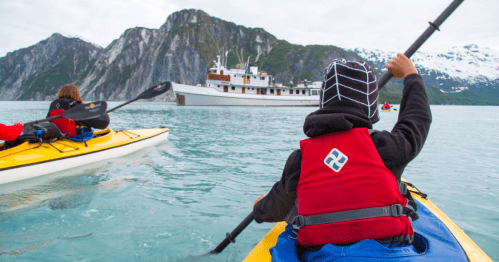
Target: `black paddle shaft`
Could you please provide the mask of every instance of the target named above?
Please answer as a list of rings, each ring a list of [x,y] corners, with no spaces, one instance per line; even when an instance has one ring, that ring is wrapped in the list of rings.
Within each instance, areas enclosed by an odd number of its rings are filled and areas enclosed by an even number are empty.
[[[237,236],[254,220],[254,215],[253,210],[232,232],[226,234],[226,238],[213,250],[208,253],[209,254],[217,254],[223,251],[231,242],[234,243]]]
[[[144,91],[137,97],[112,109],[109,110],[105,113],[109,113],[135,101],[142,99],[149,99],[157,96],[164,93],[170,89],[172,85],[171,86],[171,82],[164,82],[162,83],[154,86]]]
[[[436,30],[440,30],[439,28],[441,25],[454,11],[464,0],[454,0],[440,15],[433,23],[429,21],[430,25],[426,30],[410,47],[410,48],[403,54],[409,58],[421,47],[424,43]],[[391,78],[394,75],[388,70],[378,81],[378,88],[381,89]]]
[[[67,110],[60,115],[30,122],[25,123],[24,126],[36,124],[43,122],[49,121],[60,118],[64,118],[71,119],[77,121],[87,120],[98,117],[105,113],[109,113],[128,104],[141,99],[147,99],[155,97],[168,91],[172,87],[171,82],[164,82],[154,86],[142,92],[139,96],[134,99],[120,105],[110,110],[106,111],[107,107],[107,103],[104,101],[99,101],[86,104],[81,104]]]
[[[25,123],[24,126],[27,126],[60,118],[64,118],[71,119],[76,121],[80,121],[92,119],[98,117],[103,114],[104,114],[107,108],[107,103],[104,101],[97,101],[92,103],[84,104],[80,104],[69,109],[64,112],[60,115]]]

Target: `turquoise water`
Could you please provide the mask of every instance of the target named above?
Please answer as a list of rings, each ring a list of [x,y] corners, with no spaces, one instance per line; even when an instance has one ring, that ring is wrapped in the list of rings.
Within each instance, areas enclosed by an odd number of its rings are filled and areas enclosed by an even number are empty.
[[[81,169],[61,172],[30,180],[0,186],[0,261],[179,261],[211,250],[248,215],[255,199],[268,191],[279,178],[289,153],[298,147],[298,141],[305,138],[302,129],[304,117],[316,108],[181,107],[165,103],[136,102],[111,113],[111,129],[132,129],[165,126],[171,129],[168,140],[158,146],[124,157],[94,164]],[[499,107],[443,106],[432,106],[434,120],[425,147],[418,157],[406,168],[403,177],[413,183],[456,223],[494,260],[499,260],[499,138]],[[252,223],[241,235],[220,254],[204,258],[199,261],[241,261],[273,225]],[[0,102],[0,122],[7,124],[20,120],[27,121],[44,118],[49,102]],[[397,111],[383,112],[376,129],[390,129],[396,121]],[[121,104],[111,101],[109,108]]]

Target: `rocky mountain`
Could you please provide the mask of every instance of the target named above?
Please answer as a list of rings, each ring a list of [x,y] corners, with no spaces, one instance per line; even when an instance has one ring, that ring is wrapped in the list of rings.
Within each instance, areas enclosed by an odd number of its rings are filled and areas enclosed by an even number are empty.
[[[471,104],[499,104],[499,52],[491,49],[478,47],[477,45],[470,45],[461,47],[454,47],[444,52],[416,52],[411,58],[423,78],[426,85],[430,85],[435,87],[443,93],[450,94]],[[396,53],[377,50],[354,49],[349,51],[351,51],[380,68],[384,68],[384,66]]]
[[[55,34],[33,46],[8,53],[5,57],[0,57],[0,100],[52,100],[60,87],[67,83],[73,83],[77,85],[84,100],[127,100],[133,98],[147,88],[164,81],[171,81],[194,85],[204,83],[206,74],[216,56],[220,55],[229,68],[257,65],[260,69],[275,77],[276,81],[285,84],[291,81],[296,84],[304,80],[318,81],[322,79],[323,70],[332,59],[341,58],[358,60],[363,59],[370,61],[371,65],[381,67],[391,54],[378,51],[356,50],[347,50],[334,46],[322,46],[316,45],[304,46],[291,44],[284,40],[279,40],[261,28],[248,28],[210,16],[201,10],[190,9],[172,13],[159,29],[137,28],[128,29],[120,37],[104,48],[77,38]],[[471,89],[487,88],[492,91],[497,89],[497,70],[490,69],[497,64],[497,55],[479,50],[480,56],[474,50],[479,47],[469,46],[468,51],[475,56],[475,60],[465,60],[472,56],[459,52],[443,54],[457,61],[475,62],[480,67],[489,66],[490,75],[485,75],[480,71],[473,76],[474,82],[456,73],[458,69],[464,72],[463,68],[448,67],[449,71],[442,71],[443,66],[432,63],[416,62],[427,81],[446,92],[457,91],[452,87],[467,87]],[[400,100],[400,83],[389,83],[383,94],[393,100]],[[421,57],[422,61],[444,61],[442,54],[435,54],[429,58]],[[172,91],[153,100],[157,101],[173,101]],[[455,94],[445,94],[448,103],[457,103],[449,97]],[[439,97],[441,92],[432,91]],[[469,65],[466,72],[472,72]],[[383,72],[376,69],[379,75]]]
[[[278,39],[260,28],[248,28],[210,16],[203,11],[190,9],[172,13],[160,29],[134,28],[126,31],[106,48],[102,48],[77,38],[66,37],[56,33],[36,45],[9,53],[0,59],[0,100],[51,100],[62,85],[72,82],[79,86],[82,97],[86,100],[126,100],[132,98],[145,89],[163,81],[172,81],[193,84],[204,83],[205,75],[217,55],[222,55],[222,61],[227,61],[228,67],[256,64],[263,70],[275,77],[277,82],[283,82],[321,79],[323,67],[334,58],[343,57],[350,59],[358,58],[355,54],[334,46],[306,46],[294,45]],[[173,100],[171,92],[155,100]]]
[[[0,59],[0,100],[45,100],[49,94],[55,94],[62,83],[66,83],[83,79],[93,67],[96,60],[100,59],[103,49],[76,38],[67,38],[59,34],[54,34],[49,38],[40,42],[33,46],[9,53],[4,57]]]

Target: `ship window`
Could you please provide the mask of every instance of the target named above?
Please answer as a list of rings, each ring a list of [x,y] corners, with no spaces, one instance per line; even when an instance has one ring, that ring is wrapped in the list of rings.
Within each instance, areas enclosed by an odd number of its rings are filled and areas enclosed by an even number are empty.
[[[256,79],[256,76],[254,76],[254,79]]]
[[[220,85],[217,86],[220,87]]]
[[[289,94],[293,94],[293,90],[289,90]]]
[[[302,90],[302,94],[305,95],[305,90]]]
[[[233,85],[231,89],[234,90],[235,90],[235,87]]]
[[[254,88],[251,89],[254,90]]]
[[[318,94],[317,90],[312,90],[312,95],[317,95]]]
[[[274,89],[270,89],[270,93],[273,94],[274,93]]]

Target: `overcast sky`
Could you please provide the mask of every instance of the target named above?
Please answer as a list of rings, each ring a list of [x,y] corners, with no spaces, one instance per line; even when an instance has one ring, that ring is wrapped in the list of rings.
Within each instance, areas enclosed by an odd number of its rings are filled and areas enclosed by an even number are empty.
[[[452,1],[448,0],[383,0],[379,1],[367,0],[254,0],[250,1],[190,0],[80,0],[76,1],[60,0],[0,0],[0,58],[9,52],[33,45],[57,32],[66,35],[78,36],[86,40],[105,47],[120,36],[126,29],[136,27],[159,28],[171,13],[185,9],[200,9],[213,16],[247,27],[259,27],[279,38],[294,44],[308,45],[312,44],[333,45],[345,48],[357,48],[378,49],[389,51],[403,52],[428,28],[428,21],[434,21]],[[441,26],[441,32],[437,32],[422,46],[421,51],[434,50],[438,51],[471,44],[499,50],[499,0],[466,0],[458,8]]]

